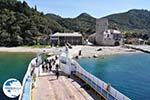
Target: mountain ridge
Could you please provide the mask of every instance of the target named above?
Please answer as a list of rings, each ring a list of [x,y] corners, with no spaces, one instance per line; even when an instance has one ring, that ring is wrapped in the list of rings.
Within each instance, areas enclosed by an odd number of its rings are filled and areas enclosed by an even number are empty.
[[[150,11],[142,9],[132,9],[130,10],[125,12],[113,14],[102,17],[103,18],[107,18],[109,21],[109,28],[116,27],[118,27],[122,32],[127,33],[138,33],[138,34],[142,33],[149,34],[150,30],[149,27],[150,29]],[[82,21],[89,22],[91,26],[95,25],[96,18],[94,17],[93,17],[87,13],[82,13],[76,17],[72,18],[63,18],[63,20],[68,20],[66,19],[73,21],[74,23],[74,19],[76,21]],[[93,28],[89,28],[89,30],[93,30],[91,29],[94,28],[94,30],[89,32],[89,33],[86,34],[92,34],[92,32],[95,32],[95,27],[91,27]],[[86,32],[85,29],[84,32]],[[61,16],[60,18],[62,18]],[[80,24],[79,26],[81,26]]]
[[[49,36],[50,34],[54,34],[56,32],[75,32],[73,31],[79,32],[83,34],[84,38],[86,38],[91,34],[95,33],[95,30],[96,18],[86,13],[82,13],[79,15],[73,18],[64,18],[58,15],[54,14],[44,14],[41,12],[37,11],[36,5],[35,7],[30,7],[24,0],[23,2],[15,0],[0,0],[0,19],[1,17],[0,24],[0,46],[14,46],[27,45],[48,44]],[[113,14],[108,16],[102,17],[104,18],[108,18],[109,22],[109,28],[118,27],[121,31],[121,32],[129,34],[134,34],[131,36],[135,37],[139,37],[143,36],[140,34],[146,34],[150,35],[150,12],[147,10],[142,10],[134,9],[123,13]]]

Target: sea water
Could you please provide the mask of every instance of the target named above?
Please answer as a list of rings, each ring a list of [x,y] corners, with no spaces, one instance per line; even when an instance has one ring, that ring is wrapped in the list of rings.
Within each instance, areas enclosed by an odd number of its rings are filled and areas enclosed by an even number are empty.
[[[140,53],[136,54],[130,54],[116,55],[103,57],[99,58],[82,58],[78,60],[79,64],[86,70],[100,79],[106,82],[106,83],[110,83],[111,85],[122,93],[127,96],[133,100],[150,100],[150,54]]]
[[[21,83],[23,79],[25,74],[28,67],[28,65],[32,59],[35,55],[36,54],[30,53],[0,53],[0,100],[17,100],[15,99],[11,99],[5,96],[2,89],[3,84],[7,79],[12,78],[18,79]]]

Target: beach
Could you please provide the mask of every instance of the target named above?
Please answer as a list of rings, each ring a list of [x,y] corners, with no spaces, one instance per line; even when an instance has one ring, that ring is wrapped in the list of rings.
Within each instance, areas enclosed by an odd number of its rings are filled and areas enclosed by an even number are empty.
[[[50,51],[49,50],[51,49],[45,48],[39,48],[25,47],[0,47],[0,52],[34,52],[32,53],[40,52],[44,50]]]
[[[80,48],[81,52],[81,57],[100,57],[108,55],[124,54],[135,53],[141,53],[141,51],[139,51],[132,49],[127,48],[120,46],[115,46],[117,47],[113,46],[115,47],[109,46],[80,46],[78,47],[77,47],[73,50],[77,50],[77,48]]]
[[[80,49],[81,51],[81,57],[97,57],[105,55],[123,54],[130,53],[140,53],[140,51],[138,51],[131,49],[125,48],[121,46],[112,47],[110,46],[73,46],[72,51],[71,49],[71,53],[72,53],[74,57],[78,55]],[[64,47],[57,47],[59,48],[54,47],[46,48],[40,48],[24,47],[0,47],[0,52],[33,52],[31,53],[44,52],[49,53],[53,52],[57,52],[63,48]]]

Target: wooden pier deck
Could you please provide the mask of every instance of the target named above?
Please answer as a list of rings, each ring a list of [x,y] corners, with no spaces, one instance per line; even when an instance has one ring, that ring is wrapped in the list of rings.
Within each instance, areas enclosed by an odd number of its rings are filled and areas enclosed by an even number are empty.
[[[86,89],[81,86],[85,84],[86,83],[82,83],[82,81],[74,77],[75,78],[69,78],[64,75],[60,75],[60,76],[57,80],[55,74],[52,72],[51,72],[47,75],[38,77],[37,80],[37,86],[34,90],[33,88],[34,92],[32,93],[33,95],[32,100],[101,100],[100,96],[98,95],[90,89]]]

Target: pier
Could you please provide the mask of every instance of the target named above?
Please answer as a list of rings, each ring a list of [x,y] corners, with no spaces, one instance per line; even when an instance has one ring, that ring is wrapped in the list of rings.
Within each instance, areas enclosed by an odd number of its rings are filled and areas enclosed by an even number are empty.
[[[60,68],[59,72],[61,73],[59,78],[57,79],[55,75],[55,69],[54,64],[52,71],[44,72],[43,72],[42,68],[42,64],[39,64],[39,67],[35,67],[34,72],[36,75],[36,79],[35,83],[33,77],[31,74],[31,66],[37,66],[36,61],[38,57],[33,59],[29,65],[29,67],[25,76],[23,83],[23,92],[20,96],[19,100],[26,100],[27,98],[30,100],[130,100],[129,98],[121,93],[117,90],[111,86],[108,87],[108,84],[103,81],[99,79],[82,68],[76,61],[72,59],[73,56],[70,58],[68,54],[70,54],[68,50],[67,51],[65,56],[58,55],[61,56],[55,61],[60,64]],[[46,59],[56,58],[54,57],[56,56],[51,56]],[[32,77],[32,80],[29,79]],[[27,92],[25,91],[29,91],[29,93]],[[31,87],[33,86],[34,84],[34,87]],[[75,53],[74,51],[73,54]]]
[[[42,67],[40,64],[39,71],[39,75],[36,79],[36,84],[34,89],[32,89],[32,100],[106,100],[106,98],[102,96],[95,92],[95,90],[90,87],[82,80],[78,77],[74,75],[71,75],[70,77],[62,71],[64,69],[61,67],[64,67],[63,64],[61,64],[60,69],[60,75],[58,79],[57,78],[55,74],[55,66],[52,67],[52,71],[44,72],[42,71]],[[55,62],[60,63],[58,60]],[[47,58],[50,59],[54,57],[52,57]]]
[[[86,90],[82,85],[84,85],[84,82],[83,82],[77,78],[75,77],[68,78],[68,77],[62,74],[57,80],[56,77],[52,71],[49,75],[41,76],[37,78],[38,82],[37,83],[38,86],[32,91],[34,91],[33,94],[32,100],[98,100],[99,96],[94,93],[89,89]],[[103,100],[105,100],[104,98]]]
[[[137,50],[150,54],[150,46],[146,45],[125,45],[125,47]]]

